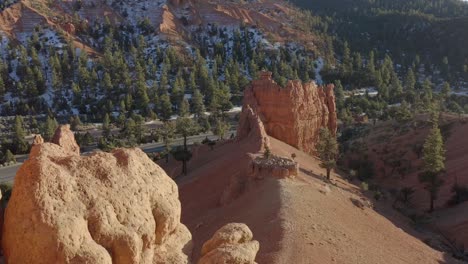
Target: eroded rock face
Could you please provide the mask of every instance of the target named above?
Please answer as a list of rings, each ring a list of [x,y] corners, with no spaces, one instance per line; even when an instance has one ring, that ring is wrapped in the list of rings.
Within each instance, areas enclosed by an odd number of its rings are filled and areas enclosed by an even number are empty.
[[[159,166],[154,163],[140,149],[119,149],[109,153],[99,152],[85,157],[81,157],[72,133],[67,127],[60,127],[53,141],[59,144],[39,142],[32,147],[30,157],[22,166],[16,176],[14,189],[6,211],[2,245],[7,263],[75,263],[126,264],[137,263],[166,264],[188,264],[191,253],[191,235],[185,226],[180,223],[181,205],[178,198],[178,190],[176,185]]]
[[[80,155],[80,149],[76,141],[75,140],[73,132],[70,129],[70,125],[61,125],[55,132],[55,133],[51,141],[51,142],[56,144],[60,146],[66,150],[77,155]]]
[[[253,240],[253,235],[250,229],[244,224],[232,223],[226,225],[217,231],[210,240],[209,240],[203,245],[201,255],[202,256],[198,263],[199,264],[255,264],[255,258],[260,246],[258,241]]]
[[[251,105],[246,105],[243,109],[240,115],[238,128],[237,131],[237,140],[251,139],[255,142],[256,140],[257,147],[259,151],[265,148],[270,146],[269,138],[262,121],[258,115],[250,106]]]
[[[302,83],[299,81],[289,81],[285,88],[281,87],[273,81],[271,72],[262,72],[259,79],[252,81],[251,85],[246,88],[244,94],[244,107],[250,107],[260,118],[263,123],[267,134],[304,151],[308,153],[313,153],[315,144],[318,139],[320,127],[328,127],[332,133],[336,133],[337,124],[335,100],[332,85],[324,87],[318,87],[314,82],[306,83]]]

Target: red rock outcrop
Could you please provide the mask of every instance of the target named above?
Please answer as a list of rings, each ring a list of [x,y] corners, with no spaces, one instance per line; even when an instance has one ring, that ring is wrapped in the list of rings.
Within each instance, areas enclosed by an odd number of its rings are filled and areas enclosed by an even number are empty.
[[[209,240],[203,245],[201,255],[202,256],[198,263],[199,264],[255,264],[255,258],[260,246],[258,241],[253,240],[253,235],[250,229],[244,224],[231,223],[226,225],[217,231],[210,240]]]
[[[335,100],[332,84],[325,87],[318,87],[314,82],[306,83],[302,83],[299,81],[289,81],[285,87],[281,87],[273,80],[271,72],[262,72],[259,79],[251,82],[250,86],[246,87],[244,94],[244,108],[250,107],[253,111],[262,121],[267,134],[308,153],[313,154],[319,134],[319,129],[323,127],[329,128],[332,133],[336,133],[337,123]],[[238,131],[243,135],[242,131],[246,130],[243,125],[242,115]]]
[[[62,147],[63,148],[67,151],[72,152],[78,155],[80,154],[80,149],[76,141],[75,140],[73,132],[70,129],[70,125],[62,125],[58,128],[57,128],[51,142]],[[38,139],[39,141],[40,143],[40,139]]]
[[[191,235],[186,227],[180,223],[181,207],[178,197],[178,188],[174,181],[139,149],[118,149],[110,153],[99,152],[88,156],[81,157],[72,133],[66,125],[58,129],[53,141],[59,144],[38,142],[32,148],[29,159],[20,168],[15,179],[15,186],[5,214],[2,245],[6,263],[72,263],[129,264],[133,263],[176,264],[188,263],[191,252]]]
[[[238,127],[236,140],[250,139],[254,141],[253,144],[255,144],[255,149],[258,149],[260,152],[265,147],[270,145],[268,134],[267,134],[263,123],[258,115],[250,106],[251,105],[246,105],[243,109],[240,115]]]

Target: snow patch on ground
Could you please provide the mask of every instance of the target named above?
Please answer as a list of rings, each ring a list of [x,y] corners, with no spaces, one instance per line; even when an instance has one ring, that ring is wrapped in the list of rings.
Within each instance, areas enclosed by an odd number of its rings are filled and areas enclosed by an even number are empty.
[[[322,57],[319,57],[315,63],[316,67],[315,68],[315,82],[319,85],[323,85],[323,81],[322,77],[320,73],[324,67],[324,61]]]

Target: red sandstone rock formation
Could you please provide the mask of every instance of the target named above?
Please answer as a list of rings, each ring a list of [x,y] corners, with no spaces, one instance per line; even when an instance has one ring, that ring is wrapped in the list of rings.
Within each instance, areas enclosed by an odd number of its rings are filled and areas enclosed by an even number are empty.
[[[51,142],[56,144],[68,151],[74,153],[78,155],[80,154],[80,149],[78,145],[75,140],[73,132],[70,129],[70,125],[62,125],[56,130]]]
[[[240,115],[239,124],[237,131],[237,141],[242,140],[246,138],[252,139],[256,143],[255,149],[261,150],[265,147],[270,145],[269,138],[267,134],[263,123],[258,115],[250,106],[251,105],[246,105],[243,109]]]
[[[335,101],[332,84],[325,87],[318,87],[314,82],[306,83],[302,83],[299,81],[289,81],[285,88],[281,87],[271,79],[271,72],[263,72],[258,80],[252,81],[251,85],[246,88],[244,94],[244,108],[250,107],[254,113],[258,115],[263,123],[267,134],[311,154],[314,152],[314,146],[318,139],[319,131],[320,127],[328,127],[334,133],[336,133],[337,123]],[[241,117],[240,125],[238,130],[242,136],[247,129],[243,126],[244,122]]]
[[[42,143],[39,139],[32,148],[29,159],[22,165],[15,179],[15,186],[5,214],[2,245],[7,263],[91,263],[110,264],[153,263],[181,264],[188,263],[191,252],[191,235],[185,226],[180,223],[181,207],[178,197],[178,187],[162,169],[153,162],[140,149],[118,149],[110,153],[99,152],[85,157],[81,157],[72,133],[66,125],[57,130],[52,143]]]
[[[206,242],[202,247],[201,258],[198,263],[199,264],[254,264],[256,255],[259,249],[259,242],[254,240],[253,239],[253,235],[250,229],[244,224],[231,223],[223,227],[216,232],[211,239]]]

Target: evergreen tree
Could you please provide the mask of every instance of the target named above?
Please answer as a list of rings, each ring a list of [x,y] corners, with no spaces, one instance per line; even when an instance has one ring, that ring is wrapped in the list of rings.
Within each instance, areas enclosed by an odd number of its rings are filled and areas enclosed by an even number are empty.
[[[338,110],[343,109],[345,101],[345,97],[344,90],[343,86],[340,80],[336,80],[335,83],[335,90],[334,88],[336,99],[336,107]]]
[[[58,124],[55,118],[54,118],[49,115],[48,115],[45,123],[43,127],[42,128],[42,133],[41,133],[46,141],[50,141],[52,138],[58,126]]]
[[[433,127],[430,132],[427,138],[423,147],[423,152],[424,172],[420,174],[419,178],[420,182],[425,184],[425,188],[429,193],[430,202],[430,206],[429,210],[431,213],[434,209],[434,202],[437,198],[439,190],[443,183],[440,177],[441,172],[445,169],[445,152],[443,140],[440,130],[437,123],[437,118],[434,118]]]
[[[165,122],[162,127],[159,128],[158,133],[161,137],[163,141],[165,148],[165,150],[166,164],[169,160],[169,154],[171,150],[171,143],[175,133],[175,127],[173,122]]]
[[[167,92],[166,93],[162,95],[160,99],[161,103],[161,111],[160,116],[162,119],[162,120],[166,121],[170,119],[172,115],[172,104],[170,100],[170,98]]]
[[[196,117],[199,117],[204,114],[206,110],[203,101],[203,97],[199,90],[197,89],[195,89],[193,93],[192,102],[192,110]]]
[[[14,134],[13,143],[15,146],[16,150],[16,154],[23,154],[27,152],[29,147],[27,141],[26,143],[23,118],[20,116],[16,116],[15,119]]]
[[[449,98],[451,90],[450,85],[448,82],[444,82],[441,92],[441,94],[442,98],[446,100],[447,99]]]
[[[416,78],[412,69],[413,68],[409,68],[409,69],[405,78],[404,87],[407,92],[414,92],[416,83]]]
[[[352,63],[351,54],[348,43],[346,42],[344,42],[343,47],[342,67],[345,74],[351,73],[352,71]]]
[[[319,140],[316,146],[317,152],[319,157],[321,161],[320,166],[326,169],[326,176],[329,181],[331,178],[331,174],[330,176],[331,171],[336,165],[336,160],[338,153],[338,144],[335,136],[333,136],[331,132],[326,128],[320,128]]]
[[[103,119],[102,132],[102,136],[105,138],[109,138],[111,134],[110,119],[109,115],[110,114],[106,113]]]
[[[0,75],[0,99],[5,95],[6,91],[5,83],[4,83],[2,75],[1,77],[1,72]]]
[[[7,150],[5,154],[4,161],[4,163],[16,163],[16,158],[14,154],[8,149]]]
[[[181,117],[185,117],[189,116],[190,112],[190,105],[187,99],[183,99],[179,107],[179,116]]]
[[[70,122],[71,130],[76,131],[81,124],[81,120],[80,120],[79,116],[75,115],[77,116],[74,116],[70,117]]]
[[[212,131],[214,135],[218,136],[219,139],[223,140],[226,133],[229,131],[230,127],[229,123],[228,123],[224,121],[220,118],[216,118],[214,127],[211,129],[213,129]]]
[[[197,134],[200,130],[200,128],[197,123],[193,121],[193,119],[185,117],[182,117],[177,119],[176,126],[176,133],[181,135],[184,139],[184,143],[183,147],[184,148],[179,150],[174,153],[174,156],[177,160],[182,161],[183,165],[183,172],[186,176],[187,172],[187,163],[190,159],[191,158],[191,154],[189,150],[188,151],[187,141],[187,137]]]

